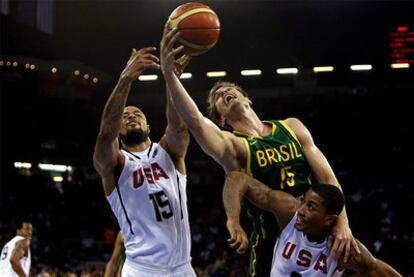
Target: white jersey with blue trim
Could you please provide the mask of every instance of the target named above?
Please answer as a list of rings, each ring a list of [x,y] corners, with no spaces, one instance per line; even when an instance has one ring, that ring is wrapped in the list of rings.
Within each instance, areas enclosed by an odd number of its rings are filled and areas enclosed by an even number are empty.
[[[295,276],[318,277],[326,276],[333,277],[342,276],[342,271],[337,270],[337,262],[329,257],[329,252],[326,241],[320,243],[316,243],[309,241],[304,233],[296,229],[295,224],[297,216],[297,212],[295,214],[289,223],[282,231],[276,243],[274,251],[271,274],[272,277],[285,277]]]
[[[130,152],[121,150],[125,158],[125,162],[116,187],[107,198],[120,226],[124,238],[127,260],[139,266],[151,269],[171,270],[191,262],[190,254],[191,240],[187,208],[186,185],[186,176],[179,173],[169,155],[159,144],[153,142],[149,148],[141,152]]]
[[[0,261],[0,276],[3,277],[17,277],[19,276],[12,268],[10,260],[12,254],[17,242],[21,240],[26,239],[22,236],[17,235],[12,239],[8,242],[6,243],[1,252]],[[26,276],[29,276],[31,263],[31,257],[30,250],[29,248],[28,255],[23,257],[20,261],[20,263]]]

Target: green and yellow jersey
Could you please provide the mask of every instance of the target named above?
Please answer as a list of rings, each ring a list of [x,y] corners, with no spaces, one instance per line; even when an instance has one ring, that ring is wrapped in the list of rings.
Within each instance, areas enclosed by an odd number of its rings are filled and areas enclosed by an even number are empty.
[[[300,143],[293,131],[281,120],[264,121],[265,123],[272,124],[272,131],[270,135],[266,136],[248,136],[235,131],[236,136],[242,137],[247,149],[247,173],[253,177],[259,180],[271,188],[285,191],[297,197],[303,194],[309,187],[311,183],[311,171]],[[273,252],[273,248],[279,233],[279,229],[274,216],[270,213],[262,210],[253,205],[249,201],[244,201],[243,206],[246,208],[247,216],[253,225],[253,229],[250,239],[250,262],[249,271],[250,276],[269,276],[270,274]]]

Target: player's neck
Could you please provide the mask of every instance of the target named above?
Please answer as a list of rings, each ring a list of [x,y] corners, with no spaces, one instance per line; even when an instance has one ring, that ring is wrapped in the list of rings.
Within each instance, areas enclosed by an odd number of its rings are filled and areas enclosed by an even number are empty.
[[[151,142],[150,138],[148,136],[147,140],[138,144],[132,144],[130,145],[124,144],[124,148],[129,151],[132,152],[141,152],[148,148],[150,146]]]
[[[327,237],[328,233],[329,232],[322,232],[324,233],[315,234],[303,233],[310,242],[321,243],[325,241]]]
[[[269,125],[262,122],[257,115],[251,108],[250,110],[249,110],[238,118],[238,120],[234,120],[231,124],[231,125],[234,130],[246,135],[251,136],[266,136],[270,134],[273,127]]]
[[[235,131],[237,131],[243,134],[245,134],[249,136],[267,136],[271,134],[272,130],[272,126],[268,124],[262,122],[257,115],[253,112],[250,117],[243,117],[238,120],[231,125]]]

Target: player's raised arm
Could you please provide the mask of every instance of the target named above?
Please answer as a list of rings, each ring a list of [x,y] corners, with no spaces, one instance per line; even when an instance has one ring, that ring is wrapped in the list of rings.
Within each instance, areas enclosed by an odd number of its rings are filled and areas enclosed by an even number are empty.
[[[328,161],[324,155],[315,144],[311,134],[309,131],[301,121],[295,118],[289,118],[284,121],[293,131],[303,148],[308,163],[317,182],[323,184],[331,184],[336,186],[342,190],[340,185]],[[345,207],[338,218],[337,222],[332,231],[334,238],[333,243],[331,238],[329,241],[330,249],[332,257],[337,260],[344,252],[345,255],[344,260],[347,261],[350,255],[351,245],[358,252],[360,251],[349,227],[348,220]]]
[[[121,74],[117,84],[106,103],[102,116],[100,128],[95,147],[94,155],[93,159],[95,168],[102,178],[105,194],[109,195],[114,188],[115,184],[114,173],[114,169],[119,162],[123,162],[123,156],[119,151],[118,138],[121,126],[121,122],[126,101],[130,91],[131,85],[143,71],[150,68],[155,69],[159,68],[158,62],[158,58],[151,54],[157,48],[153,47],[149,47],[138,50],[133,49],[130,58]]]
[[[173,159],[178,171],[183,174],[187,173],[186,172],[184,159],[189,143],[189,136],[187,128],[185,124],[181,118],[176,111],[171,101],[170,91],[167,85],[166,88],[166,109],[167,125],[166,129],[165,134],[161,140],[160,139],[160,144],[164,147]],[[174,71],[177,77],[181,76],[181,75],[191,59],[191,56],[184,55],[175,62],[175,66]]]
[[[197,106],[181,83],[179,79],[174,73],[174,69],[175,55],[179,53],[184,47],[172,48],[179,34],[175,28],[169,32],[166,24],[163,37],[161,43],[161,68],[167,85],[171,92],[171,99],[177,111],[199,144],[207,154],[211,156],[225,168],[227,169],[232,166],[226,163],[226,156],[235,156],[233,145],[229,135],[222,131],[210,120],[202,115]]]

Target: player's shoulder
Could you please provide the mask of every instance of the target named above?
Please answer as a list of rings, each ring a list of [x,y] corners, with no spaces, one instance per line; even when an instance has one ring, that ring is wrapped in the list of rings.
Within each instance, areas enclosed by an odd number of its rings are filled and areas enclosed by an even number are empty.
[[[30,245],[30,239],[25,238],[21,238],[23,239],[18,240],[15,245],[15,247],[19,247],[24,249],[25,250],[29,249]]]
[[[279,120],[282,122],[286,124],[290,127],[301,126],[303,126],[303,124],[301,120],[295,117],[290,117],[286,118],[282,120]]]

